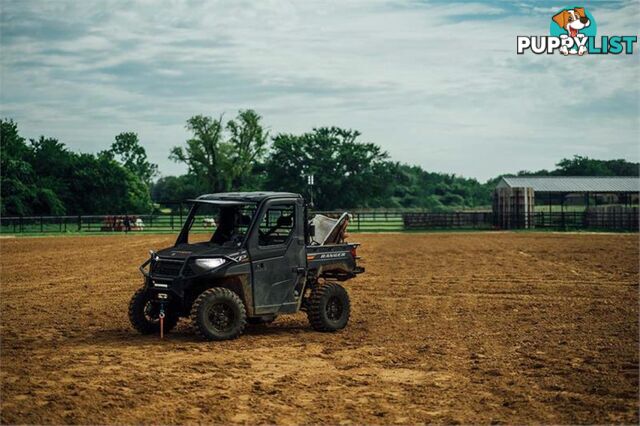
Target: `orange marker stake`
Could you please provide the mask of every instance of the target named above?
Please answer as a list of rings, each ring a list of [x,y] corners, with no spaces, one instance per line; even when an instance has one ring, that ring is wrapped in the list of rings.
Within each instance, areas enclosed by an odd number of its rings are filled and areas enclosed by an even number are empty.
[[[160,327],[160,338],[163,339],[164,320],[165,315],[164,314],[162,311],[159,315]]]

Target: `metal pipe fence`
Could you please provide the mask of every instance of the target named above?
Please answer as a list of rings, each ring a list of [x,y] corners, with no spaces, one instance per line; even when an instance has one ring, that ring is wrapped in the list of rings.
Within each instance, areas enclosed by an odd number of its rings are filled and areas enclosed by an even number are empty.
[[[355,211],[351,213],[349,232],[384,232],[395,231],[465,229],[473,230],[512,229],[537,229],[568,230],[585,229],[638,232],[639,228],[638,208],[626,210],[604,211],[536,212],[525,214],[514,214],[507,218],[499,217],[490,211],[454,212],[377,211]],[[0,217],[0,233],[5,234],[72,233],[145,232],[151,233],[176,232],[181,229],[186,216],[180,212],[156,214],[128,215],[33,216],[15,217]],[[212,231],[212,223],[204,218],[196,218],[193,226],[195,231]],[[343,211],[318,211],[311,214],[318,213],[337,218]],[[130,225],[125,222],[128,216]]]

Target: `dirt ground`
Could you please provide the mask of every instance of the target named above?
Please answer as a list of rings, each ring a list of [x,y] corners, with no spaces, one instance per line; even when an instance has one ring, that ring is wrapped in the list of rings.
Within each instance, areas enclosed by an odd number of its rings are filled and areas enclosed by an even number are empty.
[[[384,424],[407,423],[638,423],[638,235],[608,235],[524,233],[416,234],[355,235],[367,273],[346,284],[353,300],[350,326],[335,335],[311,331],[304,314],[279,318],[273,325],[251,327],[241,339],[220,343],[198,341],[185,321],[162,342],[155,336],[140,336],[130,328],[126,313],[129,296],[143,282],[136,267],[146,259],[148,249],[170,245],[172,236],[123,236],[1,239],[1,365],[1,422],[5,423],[279,423]]]

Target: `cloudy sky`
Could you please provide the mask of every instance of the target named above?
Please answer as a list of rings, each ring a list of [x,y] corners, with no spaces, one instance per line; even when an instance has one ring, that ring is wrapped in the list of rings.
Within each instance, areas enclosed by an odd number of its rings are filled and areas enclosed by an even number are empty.
[[[232,117],[238,109],[256,108],[272,133],[306,131],[314,127],[334,125],[361,130],[363,139],[383,146],[395,160],[421,166],[430,171],[442,171],[485,180],[500,173],[553,167],[558,159],[578,154],[604,159],[621,158],[640,160],[640,54],[574,57],[521,55],[515,53],[517,35],[548,35],[551,15],[567,4],[563,2],[336,1],[131,1],[0,1],[0,116],[16,119],[25,137],[55,136],[75,150],[94,152],[107,148],[119,131],[137,131],[153,162],[157,162],[163,175],[183,173],[185,168],[168,160],[169,147],[183,143],[188,136],[183,123],[194,114]],[[637,35],[640,21],[640,2],[586,2],[598,25],[598,35]]]

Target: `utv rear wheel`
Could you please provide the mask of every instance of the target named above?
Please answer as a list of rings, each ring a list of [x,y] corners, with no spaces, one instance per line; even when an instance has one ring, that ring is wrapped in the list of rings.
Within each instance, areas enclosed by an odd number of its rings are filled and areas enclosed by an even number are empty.
[[[216,287],[205,291],[197,297],[192,306],[191,313],[191,318],[196,332],[205,339],[210,340],[224,340],[233,339],[239,336],[244,330],[246,323],[246,312],[244,304],[237,294],[230,290],[225,288]]]
[[[142,334],[148,334],[159,333],[160,329],[160,308],[158,304],[152,302],[150,295],[146,292],[144,288],[140,288],[134,294],[130,302],[128,313],[131,324],[136,330]],[[179,319],[178,315],[169,309],[165,309],[164,328],[164,332],[168,332],[175,327]]]
[[[322,285],[313,290],[309,299],[307,311],[308,320],[313,328],[318,331],[325,331],[330,332],[339,330],[345,327],[348,323],[350,312],[350,301],[347,292],[341,285],[334,283]]]

